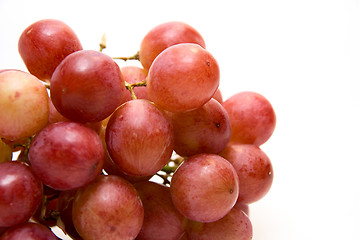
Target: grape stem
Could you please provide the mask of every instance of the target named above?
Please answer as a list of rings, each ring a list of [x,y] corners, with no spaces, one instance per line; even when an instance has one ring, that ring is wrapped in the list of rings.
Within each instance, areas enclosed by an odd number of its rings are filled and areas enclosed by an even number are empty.
[[[145,86],[146,86],[146,80],[141,81],[136,83],[131,83],[131,84],[125,81],[125,85],[128,90],[130,91],[132,99],[137,99],[137,98],[134,92],[134,87]]]
[[[139,60],[139,50],[137,53],[129,57],[113,57],[113,59],[117,59],[125,61],[130,60]]]
[[[105,50],[106,46],[106,37],[105,33],[104,33],[101,39],[101,41],[99,45],[100,47],[99,51],[102,52],[104,48]]]

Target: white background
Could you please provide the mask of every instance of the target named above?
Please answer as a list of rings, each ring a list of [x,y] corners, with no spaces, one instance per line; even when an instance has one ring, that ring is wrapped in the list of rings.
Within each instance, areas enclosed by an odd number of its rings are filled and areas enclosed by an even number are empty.
[[[359,1],[349,0],[292,0],[182,1],[78,1],[0,0],[0,69],[15,68],[26,70],[17,51],[17,40],[23,30],[32,23],[43,18],[55,18],[66,22],[77,34],[85,49],[97,49],[103,33],[107,35],[108,48],[104,52],[112,56],[128,56],[136,53],[143,36],[153,27],[166,21],[177,20],[187,22],[198,30],[206,40],[207,49],[214,55],[221,67],[221,89],[225,99],[237,92],[247,90],[256,91],[270,100],[277,114],[277,126],[273,136],[262,148],[272,160],[274,171],[274,180],[272,188],[266,197],[251,206],[251,218],[254,230],[254,240],[359,239],[359,158],[358,154],[359,114],[358,80],[359,76]]]

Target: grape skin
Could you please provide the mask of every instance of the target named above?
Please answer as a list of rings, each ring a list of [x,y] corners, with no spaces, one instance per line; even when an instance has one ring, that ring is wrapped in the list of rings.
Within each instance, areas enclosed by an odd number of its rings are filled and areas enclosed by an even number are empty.
[[[183,162],[173,175],[170,188],[173,203],[182,215],[191,220],[201,222],[213,222],[225,216],[230,211],[237,201],[238,195],[238,177],[233,167],[226,159],[214,154],[199,154],[190,157]]]
[[[19,53],[30,73],[42,80],[46,82],[50,81],[52,75],[56,68],[67,55],[77,51],[82,50],[82,46],[77,36],[71,28],[63,22],[55,19],[43,19],[28,26],[21,34],[18,43],[18,47]]]
[[[44,85],[40,81],[40,80],[30,74],[20,71],[12,70],[0,72],[0,137],[10,140],[24,139],[33,135],[43,128],[47,124],[49,113],[48,94]]]
[[[182,113],[169,114],[174,128],[175,143],[174,148],[175,152],[183,157],[189,156],[201,153],[212,153],[217,154],[224,149],[229,141],[231,134],[231,126],[230,119],[226,111],[221,104],[212,98],[212,99],[201,107],[200,108]]]
[[[152,101],[164,109],[171,112],[183,112],[193,110],[200,107],[210,100],[215,93],[219,85],[219,66],[212,54],[197,44],[189,43],[183,43],[169,47],[159,54],[151,65],[147,78],[147,87],[149,95]]]
[[[170,159],[173,149],[174,138],[172,126],[165,114],[149,101],[142,99],[135,99],[127,102],[119,107],[112,115],[107,125],[105,138],[107,147],[110,155],[114,163],[116,163],[123,172],[129,175],[136,176],[151,176],[164,167]]]
[[[180,214],[173,204],[172,201],[169,187],[154,182],[146,181],[135,183],[134,185],[142,201],[144,208],[144,221],[140,232],[136,239],[139,240],[177,240],[184,233],[186,224],[186,218]]]
[[[40,224],[29,222],[28,222],[21,225],[13,227],[7,230],[0,238],[0,240],[15,240],[19,239],[30,240],[56,240],[58,239],[54,233],[48,228]]]
[[[15,161],[0,163],[0,227],[11,227],[26,222],[35,212],[42,202],[43,186],[40,180],[35,175],[30,167],[23,163]]]
[[[59,122],[50,125],[43,129],[33,140],[30,147],[28,156],[32,167],[37,176],[48,186],[54,189],[63,191],[77,188],[86,185],[100,174],[103,166],[105,155],[104,149],[101,140],[96,132],[82,124],[73,122]]]
[[[233,95],[222,104],[230,116],[232,127],[232,132],[230,141],[245,144],[254,144],[258,146],[262,145],[270,138],[274,131],[276,123],[276,116],[273,108],[269,101],[262,95],[255,92],[244,91]]]
[[[265,196],[272,186],[273,178],[274,177],[272,164],[269,158],[258,146],[250,144],[245,144],[231,143],[219,154],[226,159],[232,164],[236,171],[238,175],[239,181],[239,192],[238,201],[244,204],[250,204],[255,202],[259,200]]]
[[[133,185],[118,176],[101,175],[96,180],[85,187],[78,190],[75,197],[73,205],[73,221],[75,226],[81,237],[87,240],[103,240],[134,239],[140,231],[143,221],[144,215],[144,211],[142,203],[136,190]]]
[[[205,223],[189,221],[186,231],[188,235],[190,240],[223,240],[221,239],[230,240],[251,240],[253,236],[253,229],[252,224],[248,216],[238,207],[234,206],[228,214],[222,218],[217,221],[209,223]]]
[[[204,48],[205,48],[205,42],[203,38],[198,31],[191,26],[183,22],[175,21],[163,23],[151,29],[143,38],[140,46],[139,57],[141,64],[147,72],[154,60],[162,51],[171,46],[176,44],[183,43],[193,43],[198,44]]]
[[[124,95],[126,90],[124,81],[119,67],[111,57],[99,52],[91,50],[82,50],[71,54],[62,61],[56,69],[51,78],[51,86],[50,90],[52,102],[57,110],[65,117],[73,121],[82,122],[96,122],[101,121],[110,116],[115,109],[124,102]]]

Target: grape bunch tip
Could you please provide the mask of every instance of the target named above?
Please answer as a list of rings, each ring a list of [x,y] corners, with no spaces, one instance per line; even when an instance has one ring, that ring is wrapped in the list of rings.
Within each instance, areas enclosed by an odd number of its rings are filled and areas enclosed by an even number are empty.
[[[198,30],[186,23],[177,21],[166,22],[153,27],[143,38],[136,54],[130,57],[111,57],[105,53],[108,48],[105,34],[101,40],[98,51],[83,49],[81,41],[69,25],[57,19],[43,19],[29,25],[19,37],[18,51],[27,69],[0,69],[0,240],[25,239],[31,235],[33,239],[60,239],[52,229],[61,229],[68,239],[101,240],[121,239],[156,240],[235,239],[248,240],[253,238],[253,227],[250,218],[249,204],[259,201],[269,192],[273,181],[273,167],[270,159],[260,147],[272,137],[276,123],[276,116],[270,101],[258,92],[240,91],[227,99],[222,97],[220,81],[220,66],[206,45],[205,41]],[[121,66],[121,61],[138,60],[141,67],[133,65]]]

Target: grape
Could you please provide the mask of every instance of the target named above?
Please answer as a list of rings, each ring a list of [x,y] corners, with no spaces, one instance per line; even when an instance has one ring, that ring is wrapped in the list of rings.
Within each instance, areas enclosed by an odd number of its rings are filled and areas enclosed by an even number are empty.
[[[42,202],[43,186],[41,182],[34,174],[31,168],[23,163],[13,161],[9,162],[0,163],[0,227],[11,227],[26,222],[35,212]]]
[[[231,143],[219,154],[230,162],[235,168],[239,178],[239,194],[238,201],[245,204],[249,204],[257,201],[265,196],[270,189],[273,181],[273,170],[271,162],[267,155],[257,146],[248,144]]]
[[[7,230],[0,238],[0,240],[16,240],[20,239],[29,240],[58,240],[58,239],[54,233],[48,228],[40,224],[29,222],[13,227]]]
[[[238,196],[238,177],[233,167],[226,159],[214,154],[199,154],[190,157],[183,162],[174,174],[170,185],[172,199],[175,206],[179,211],[183,215],[189,219],[194,221],[205,222],[210,222],[218,220],[226,215],[236,203]]]
[[[119,166],[122,171],[129,175],[138,176],[149,176],[154,174],[165,166],[170,159],[173,149],[173,145],[174,141],[172,125],[163,112],[147,100],[141,99],[135,99],[127,102],[120,106],[112,115],[108,123],[106,131],[106,144],[112,160]]]
[[[127,83],[132,84],[133,84],[145,81],[147,74],[147,72],[142,68],[135,66],[123,66],[125,67],[120,68],[124,79]],[[145,99],[150,100],[149,96],[148,95],[147,88],[144,86],[138,86],[133,88],[136,97],[139,99]],[[133,100],[129,90],[125,94],[125,101]]]
[[[271,136],[275,128],[276,122],[276,116],[272,106],[268,100],[258,93],[252,92],[241,92],[232,96],[222,104],[227,111],[230,117],[232,126],[232,132],[230,141],[246,144],[254,144],[259,146],[266,142]]]
[[[217,62],[213,56],[206,50],[197,44],[187,43],[183,43],[169,47],[159,54],[151,65],[147,78],[147,87],[149,95],[152,101],[164,109],[171,112],[182,112],[196,109],[200,107],[210,100],[215,93],[219,85],[219,67]]]
[[[85,187],[79,189],[73,203],[73,221],[75,226],[81,237],[87,240],[101,240],[134,239],[140,231],[143,222],[144,214],[142,203],[136,190],[129,182],[117,176],[101,175],[96,180]]]
[[[10,146],[5,143],[0,139],[0,163],[7,161],[11,161],[12,159],[12,150]]]
[[[45,86],[35,77],[30,74],[20,71],[9,70],[0,73],[0,137],[10,140],[16,140],[26,138],[31,136],[43,128],[47,123],[49,114],[48,95]]]
[[[177,210],[174,206],[171,199],[170,189],[169,187],[153,182],[145,181],[137,183],[134,185],[138,192],[144,207],[144,220],[142,228],[136,239],[139,240],[178,240],[180,236],[184,233],[185,227],[187,221]]]
[[[172,21],[161,24],[155,27],[148,32],[142,40],[140,47],[139,56],[142,66],[147,70],[149,69],[153,61],[157,56],[160,53],[167,48],[173,45],[181,43],[196,43],[205,48],[205,42],[199,32],[191,26],[185,23],[176,21]]]
[[[196,222],[190,221],[187,228],[187,232],[189,239],[194,240],[223,240],[221,239],[230,240],[251,240],[253,236],[253,229],[252,224],[248,216],[240,209],[234,206],[229,213],[225,216],[217,221],[213,222],[207,223]]]
[[[97,122],[106,118],[123,102],[124,94],[126,90],[124,81],[119,67],[112,58],[102,53],[90,50],[82,50],[68,55],[58,66],[52,76],[51,81],[51,87],[50,91],[52,101],[56,109],[65,117],[73,121],[84,122]]]
[[[48,186],[57,190],[68,190],[77,188],[86,185],[100,174],[101,172],[105,156],[104,148],[100,139],[96,132],[80,123],[70,122],[58,122],[50,125],[43,129],[34,139],[31,144],[29,151],[29,159],[32,167],[37,176]]]
[[[49,82],[53,73],[62,60],[68,55],[76,51],[82,50],[82,46],[74,31],[67,25],[61,21],[53,19],[45,19],[36,22],[27,27],[22,33],[19,39],[18,48],[20,54],[29,72],[44,81]]]
[[[201,153],[214,153],[216,154],[220,152],[226,147],[231,135],[231,125],[229,117],[225,109],[214,99],[211,100],[198,109],[182,113],[177,113],[170,115],[174,130],[175,141],[174,145],[174,149],[176,153],[182,156],[189,156]]]

